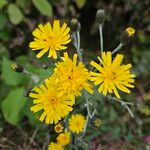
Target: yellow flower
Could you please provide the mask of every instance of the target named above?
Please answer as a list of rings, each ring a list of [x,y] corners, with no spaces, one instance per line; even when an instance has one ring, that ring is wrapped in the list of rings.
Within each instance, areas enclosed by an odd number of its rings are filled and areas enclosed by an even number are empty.
[[[132,79],[136,76],[130,72],[130,68],[133,66],[131,64],[123,65],[121,65],[124,56],[118,53],[117,55],[113,61],[112,60],[112,53],[110,52],[103,52],[102,57],[102,59],[98,58],[101,63],[101,65],[100,65],[93,61],[92,60],[90,64],[96,68],[99,72],[98,73],[94,72],[91,72],[92,78],[91,76],[91,81],[94,81],[95,86],[100,84],[98,91],[103,94],[105,95],[108,93],[113,93],[117,96],[116,97],[120,99],[120,96],[117,90],[117,88],[122,91],[126,93],[130,93],[130,90],[127,88],[134,88],[134,85],[131,84],[134,83],[134,79]]]
[[[64,150],[64,148],[62,147],[63,146],[57,143],[51,142],[48,147],[48,150]]]
[[[69,120],[69,128],[73,133],[77,133],[78,134],[83,131],[84,127],[86,122],[85,117],[80,114],[75,114],[74,116],[73,114]]]
[[[47,24],[43,25],[42,24],[38,25],[38,28],[37,28],[33,31],[34,41],[30,42],[29,47],[33,50],[42,50],[36,55],[38,59],[39,58],[45,53],[48,51],[49,51],[48,57],[52,57],[57,58],[57,54],[56,51],[61,50],[63,50],[67,48],[67,47],[63,45],[65,45],[69,43],[71,41],[69,31],[70,33],[70,29],[65,22],[62,26],[61,28],[60,25],[60,21],[58,20],[54,20],[53,26],[53,28],[49,22]]]
[[[56,133],[61,133],[62,132],[64,128],[62,124],[61,123],[57,123],[59,124],[56,124],[54,128]]]
[[[57,138],[57,143],[58,143],[63,146],[65,146],[70,143],[70,135],[71,137],[70,132],[67,132],[59,134],[59,136]]]
[[[67,96],[59,92],[55,87],[53,82],[52,81],[50,85],[50,82],[51,78],[45,80],[45,84],[46,85],[42,84],[38,87],[35,87],[34,90],[37,93],[30,93],[30,97],[35,98],[33,101],[34,106],[31,107],[31,111],[36,112],[43,110],[43,112],[39,119],[41,121],[43,121],[45,118],[45,122],[48,124],[56,123],[67,115],[73,109],[72,106],[74,103],[74,101],[73,100],[69,100]]]
[[[75,96],[79,96],[81,94],[81,90],[84,89],[86,89],[88,92],[93,93],[92,87],[89,83],[88,81],[90,80],[90,74],[88,70],[87,70],[82,62],[77,63],[77,54],[74,54],[73,59],[72,61],[70,58],[69,58],[67,53],[64,53],[64,57],[62,57],[63,62],[59,62],[56,64],[56,68],[54,70],[54,76],[57,77],[57,84],[62,85],[58,88],[60,88],[60,90],[64,92],[64,94],[68,95],[71,99],[74,99]]]

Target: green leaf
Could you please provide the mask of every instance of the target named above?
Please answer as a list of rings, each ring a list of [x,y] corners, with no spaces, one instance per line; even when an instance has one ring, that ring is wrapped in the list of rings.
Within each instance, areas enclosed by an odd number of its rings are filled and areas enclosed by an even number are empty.
[[[8,41],[10,38],[10,33],[8,31],[4,30],[3,30],[1,31],[0,32],[0,39],[4,41]]]
[[[52,16],[53,12],[52,11],[52,7],[50,3],[46,0],[32,0],[33,3],[35,7],[39,10],[41,14],[48,16]]]
[[[11,22],[16,25],[20,23],[23,19],[23,15],[21,11],[17,5],[15,4],[10,4],[8,7],[7,11]]]
[[[7,0],[0,0],[0,9],[4,7],[7,3]]]
[[[10,61],[6,58],[4,57],[2,61],[2,75],[1,76],[3,80],[4,80],[6,84],[15,86],[20,84],[24,79],[23,75],[20,74],[15,72],[10,68],[11,62],[12,61]]]
[[[2,45],[0,45],[0,56],[5,57],[3,56],[8,57],[9,55],[8,50],[6,46]]]
[[[26,100],[24,96],[23,95],[24,89],[22,88],[18,88],[13,90],[12,90],[4,100],[1,105],[2,111],[3,114],[5,119],[10,123],[15,125],[16,124],[17,124],[19,120],[20,120],[22,116],[20,116],[21,109],[22,109],[26,102]]]
[[[26,9],[28,6],[30,2],[30,0],[17,0],[16,2],[18,6],[20,6],[22,9]],[[25,11],[26,10],[24,10],[24,11]]]
[[[5,15],[1,14],[0,15],[0,30],[4,29],[6,25],[7,21],[7,19]]]
[[[81,9],[83,8],[86,3],[86,0],[77,0],[75,1],[78,8]]]
[[[30,108],[33,104],[32,105],[32,100],[27,100],[27,103],[25,104],[23,110],[22,108],[22,113],[26,116],[28,117],[29,122],[31,125],[37,127],[35,126],[39,126],[42,122],[41,122],[36,118],[39,118],[39,113],[35,113],[31,112]]]

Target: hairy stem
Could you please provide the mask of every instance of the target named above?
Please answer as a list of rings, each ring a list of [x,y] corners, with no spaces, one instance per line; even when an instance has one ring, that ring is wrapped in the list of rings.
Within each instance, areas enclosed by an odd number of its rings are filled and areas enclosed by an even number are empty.
[[[124,44],[120,43],[117,48],[112,51],[112,55],[113,54],[120,50],[123,46],[123,45]]]

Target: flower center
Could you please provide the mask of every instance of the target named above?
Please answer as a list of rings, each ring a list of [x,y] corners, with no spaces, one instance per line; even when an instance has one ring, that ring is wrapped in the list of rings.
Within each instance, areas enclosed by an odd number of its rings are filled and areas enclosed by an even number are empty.
[[[47,41],[46,39],[47,43],[51,46],[49,47],[55,48],[56,44],[56,40],[55,37],[49,36],[51,37],[48,37]]]
[[[56,97],[54,97],[48,96],[47,98],[49,103],[52,105],[57,105],[58,103],[58,101]]]
[[[115,70],[114,72],[111,68],[109,69],[108,69],[104,75],[105,79],[110,80],[111,80],[111,81],[116,79],[116,75]]]

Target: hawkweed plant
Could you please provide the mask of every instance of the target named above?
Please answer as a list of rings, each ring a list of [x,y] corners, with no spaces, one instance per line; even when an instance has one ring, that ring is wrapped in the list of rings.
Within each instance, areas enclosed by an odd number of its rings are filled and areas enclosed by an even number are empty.
[[[88,131],[88,127],[92,125],[99,130],[103,123],[98,113],[97,108],[102,107],[96,105],[96,102],[89,99],[94,98],[95,91],[104,96],[100,101],[109,100],[121,104],[129,113],[133,118],[134,116],[130,108],[134,104],[132,103],[123,101],[121,97],[121,92],[129,94],[134,87],[135,74],[131,72],[132,64],[123,64],[124,55],[117,52],[125,45],[127,45],[133,37],[135,33],[134,28],[130,27],[124,30],[120,38],[120,43],[113,51],[105,51],[103,44],[103,29],[105,18],[105,14],[104,10],[98,10],[96,16],[96,21],[98,25],[100,41],[100,55],[95,57],[98,61],[89,60],[89,63],[85,63],[83,55],[84,54],[81,48],[80,34],[81,26],[80,22],[76,19],[72,19],[70,23],[70,27],[65,23],[61,24],[59,20],[54,20],[52,25],[50,22],[43,25],[39,24],[37,28],[32,33],[34,38],[32,42],[30,42],[29,46],[33,51],[38,52],[36,57],[40,59],[46,52],[49,59],[56,59],[55,63],[55,67],[51,76],[47,77],[44,81],[40,81],[38,75],[31,73],[21,66],[15,63],[10,67],[17,72],[29,75],[36,85],[29,93],[29,97],[33,98],[33,106],[30,108],[33,113],[40,112],[38,119],[49,126],[53,126],[53,131],[58,136],[54,139],[50,139],[48,147],[49,150],[62,150],[68,148],[79,149],[75,144],[79,141],[83,144],[87,144],[84,139]],[[76,51],[72,58],[67,51],[67,45],[72,42]],[[82,97],[82,101],[78,103],[78,97]]]

